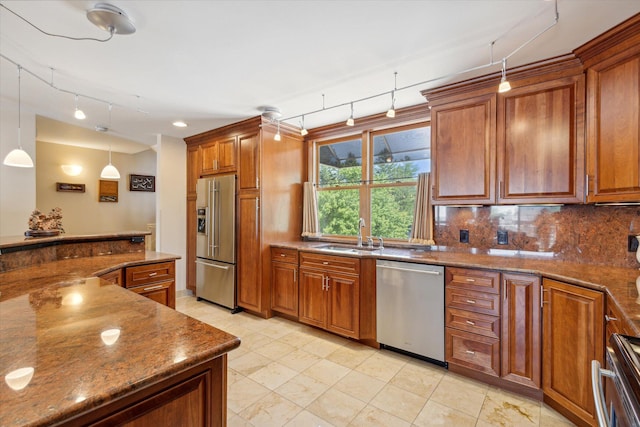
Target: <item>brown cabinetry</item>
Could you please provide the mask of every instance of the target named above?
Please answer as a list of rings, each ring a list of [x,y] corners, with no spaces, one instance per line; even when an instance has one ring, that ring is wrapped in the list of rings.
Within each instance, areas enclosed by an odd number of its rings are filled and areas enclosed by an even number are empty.
[[[175,261],[142,265],[125,268],[125,279],[124,284],[126,288],[137,293],[169,307],[175,308]]]
[[[497,94],[498,75],[483,76],[473,80],[423,92],[431,106],[432,131],[431,137],[433,186],[432,197],[435,204],[581,203],[583,199],[584,163],[584,78],[580,62],[572,55],[511,70],[508,76],[513,89],[503,94]]]
[[[238,305],[254,312],[261,312],[263,308],[262,297],[264,293],[263,287],[264,283],[261,279],[260,215],[260,199],[256,192],[247,194],[240,194],[238,198],[238,225],[237,230],[238,252],[237,272],[238,280]]]
[[[211,141],[200,145],[201,175],[207,175],[232,172],[236,170],[236,137],[232,137],[223,139]]]
[[[544,278],[543,283],[543,365],[542,383],[545,402],[574,422],[583,425],[597,425],[591,385],[591,360],[598,360],[603,365],[604,349],[603,343],[604,295],[600,292]]]
[[[298,318],[298,301],[299,297],[298,286],[298,250],[285,248],[271,247],[271,310],[292,316]]]
[[[586,114],[588,202],[640,202],[640,13],[616,27],[576,49],[575,52],[583,61],[587,71],[587,110]]]
[[[117,269],[104,274],[99,276],[101,279],[106,280],[114,284],[121,286],[123,286],[124,282],[123,270],[121,269]]]
[[[300,252],[300,270],[299,299],[300,303],[299,316],[300,322],[323,328],[329,331],[345,336],[360,339],[360,260],[356,258],[341,257],[304,252]]]
[[[609,343],[610,336],[614,333],[633,336],[635,335],[631,327],[627,325],[625,318],[613,299],[608,295],[606,301],[605,322],[605,346],[610,344]]]

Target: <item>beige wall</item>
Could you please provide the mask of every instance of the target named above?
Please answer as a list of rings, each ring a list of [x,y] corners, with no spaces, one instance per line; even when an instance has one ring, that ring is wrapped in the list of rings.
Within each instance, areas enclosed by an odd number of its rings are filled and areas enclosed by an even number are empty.
[[[133,230],[147,230],[147,223],[155,223],[156,199],[156,192],[129,192],[129,174],[156,175],[156,153],[151,150],[132,155],[112,152],[112,163],[119,170],[121,177],[118,183],[118,203],[98,202],[99,176],[103,168],[108,162],[108,151],[69,146],[37,141],[36,146],[36,207],[43,212],[48,212],[55,207],[60,207],[62,211],[64,229],[67,234],[89,234]],[[86,184],[86,193],[56,192],[56,182]],[[66,175],[60,167],[65,164],[77,164],[83,167],[82,173],[74,177]]]

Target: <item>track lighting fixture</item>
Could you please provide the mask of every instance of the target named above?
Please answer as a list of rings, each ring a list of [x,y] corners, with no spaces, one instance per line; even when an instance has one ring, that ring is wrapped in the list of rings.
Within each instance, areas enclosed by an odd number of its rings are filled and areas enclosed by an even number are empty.
[[[301,120],[301,130],[300,132],[301,136],[305,136],[308,134],[308,130],[305,128],[304,121],[304,115],[302,115]]]
[[[84,120],[86,117],[85,113],[80,109],[78,107],[78,96],[76,93],[75,98],[75,110],[74,117],[79,120]]]
[[[8,153],[3,162],[4,165],[9,166],[27,168],[33,167],[34,165],[32,160],[28,153],[22,149],[21,142],[21,71],[22,67],[18,65],[18,148],[14,149]]]
[[[280,121],[278,121],[277,124],[277,132],[274,137],[274,140],[277,141],[281,141],[280,128]]]
[[[499,93],[502,93],[507,92],[511,90],[511,86],[509,82],[506,77],[506,58],[502,58],[502,76],[500,84],[498,90]]]
[[[354,126],[355,122],[354,123],[353,110],[353,102],[351,102],[351,114],[349,118],[347,119],[346,124],[348,126]]]

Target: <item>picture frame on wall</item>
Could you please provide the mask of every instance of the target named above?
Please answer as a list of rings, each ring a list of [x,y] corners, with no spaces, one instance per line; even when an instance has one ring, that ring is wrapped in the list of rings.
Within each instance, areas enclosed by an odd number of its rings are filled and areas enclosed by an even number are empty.
[[[118,202],[118,181],[100,180],[99,183],[99,202]]]
[[[59,192],[65,192],[84,193],[85,191],[85,184],[66,183],[56,182],[56,191]]]
[[[149,175],[144,175],[130,174],[129,185],[129,190],[132,191],[151,192],[155,192],[155,176]]]

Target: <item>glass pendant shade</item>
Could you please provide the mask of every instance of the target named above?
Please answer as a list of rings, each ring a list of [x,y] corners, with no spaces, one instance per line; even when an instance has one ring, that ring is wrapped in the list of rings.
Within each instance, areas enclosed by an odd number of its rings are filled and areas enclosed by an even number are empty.
[[[500,84],[498,89],[499,93],[502,93],[507,92],[511,90],[511,87],[509,81],[508,82],[504,77]]]
[[[81,110],[77,108],[76,109],[74,115],[75,118],[79,120],[84,120],[86,117],[85,113]]]
[[[20,148],[17,148],[8,153],[3,162],[4,165],[9,166],[26,168],[30,168],[34,166],[33,162],[30,156],[25,151]]]
[[[104,167],[101,173],[100,177],[106,179],[120,179],[120,175],[118,169],[110,163]]]

